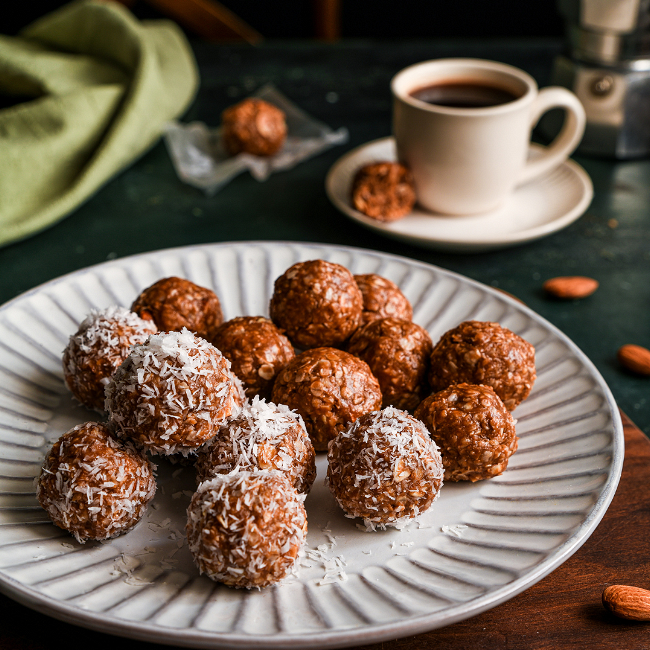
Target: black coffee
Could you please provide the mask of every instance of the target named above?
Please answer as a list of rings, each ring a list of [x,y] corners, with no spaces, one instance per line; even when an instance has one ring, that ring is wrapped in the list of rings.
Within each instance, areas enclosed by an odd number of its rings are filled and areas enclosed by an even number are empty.
[[[496,106],[519,99],[517,95],[506,89],[477,82],[449,82],[436,84],[424,87],[411,92],[411,96],[421,101],[436,105],[458,108],[475,108]]]

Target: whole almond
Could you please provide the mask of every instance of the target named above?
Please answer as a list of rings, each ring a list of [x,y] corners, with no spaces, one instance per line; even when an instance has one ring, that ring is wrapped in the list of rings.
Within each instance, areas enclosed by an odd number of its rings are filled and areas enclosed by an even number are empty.
[[[581,276],[563,276],[549,279],[544,282],[543,289],[549,294],[557,298],[566,299],[577,299],[586,297],[594,293],[599,285],[598,281],[592,278]]]
[[[640,621],[650,621],[650,591],[636,587],[620,585],[612,585],[605,588],[602,595],[602,602],[605,608],[617,616],[626,619]]]
[[[625,344],[618,350],[617,357],[620,364],[627,369],[638,374],[645,375],[650,375],[650,350],[641,346],[630,344]]]

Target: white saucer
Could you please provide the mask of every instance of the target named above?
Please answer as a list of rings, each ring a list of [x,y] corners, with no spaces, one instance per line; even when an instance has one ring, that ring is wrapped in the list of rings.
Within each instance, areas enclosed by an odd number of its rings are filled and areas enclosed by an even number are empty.
[[[429,248],[455,252],[476,252],[513,246],[549,235],[567,226],[580,217],[590,204],[593,194],[593,185],[586,171],[572,160],[567,160],[552,172],[517,188],[504,204],[494,211],[470,216],[448,216],[429,212],[417,205],[409,216],[391,223],[383,223],[368,217],[353,208],[350,201],[350,184],[357,169],[370,162],[383,160],[396,161],[395,143],[393,137],[386,137],[363,145],[346,154],[333,165],[326,178],[326,190],[330,199],[337,208],[359,223],[386,236]],[[530,151],[531,158],[536,156],[543,147],[533,144]]]

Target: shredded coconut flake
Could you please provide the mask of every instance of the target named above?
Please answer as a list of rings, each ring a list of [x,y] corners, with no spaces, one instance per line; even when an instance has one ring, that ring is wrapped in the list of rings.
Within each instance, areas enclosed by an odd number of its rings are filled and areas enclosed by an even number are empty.
[[[463,531],[469,527],[463,524],[457,524],[453,525],[445,525],[441,526],[441,533],[451,535],[457,537],[462,537]]]

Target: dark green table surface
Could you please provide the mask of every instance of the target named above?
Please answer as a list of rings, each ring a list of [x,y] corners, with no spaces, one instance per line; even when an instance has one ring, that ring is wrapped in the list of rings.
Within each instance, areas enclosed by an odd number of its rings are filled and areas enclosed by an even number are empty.
[[[444,254],[385,239],[351,222],[330,204],[324,192],[324,178],[331,165],[346,151],[365,142],[390,134],[390,79],[402,67],[421,60],[446,56],[465,56],[489,58],[517,65],[532,74],[540,85],[548,84],[553,58],[561,50],[561,42],[549,40],[486,42],[345,42],[334,45],[306,43],[270,43],[259,47],[194,44],[202,81],[200,93],[183,120],[200,120],[216,126],[222,109],[269,81],[307,111],[335,128],[346,126],[350,133],[350,141],[261,184],[247,174],[238,177],[212,198],[178,180],[162,142],[66,219],[46,231],[0,250],[0,303],[59,275],[109,259],[162,248],[199,243],[254,239],[309,241],[351,245],[395,253],[439,265],[514,294],[570,336],[595,364],[604,377],[622,409],[650,436],[650,380],[624,372],[615,361],[616,350],[624,343],[650,346],[650,160],[618,162],[575,156],[594,181],[595,197],[586,214],[567,229],[541,240],[515,248],[480,254]],[[588,299],[566,302],[552,301],[540,290],[543,280],[560,275],[588,275],[600,281],[600,289]]]

